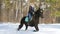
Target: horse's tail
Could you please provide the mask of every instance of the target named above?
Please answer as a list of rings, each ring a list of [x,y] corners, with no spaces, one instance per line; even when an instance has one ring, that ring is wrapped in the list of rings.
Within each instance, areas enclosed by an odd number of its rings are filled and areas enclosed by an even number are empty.
[[[21,23],[25,22],[25,21],[26,15],[24,18],[23,16],[20,22]]]

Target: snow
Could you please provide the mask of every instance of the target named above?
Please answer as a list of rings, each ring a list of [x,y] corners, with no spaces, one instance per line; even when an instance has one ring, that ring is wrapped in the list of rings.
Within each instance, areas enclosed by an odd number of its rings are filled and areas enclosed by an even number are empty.
[[[36,28],[32,27],[29,26],[26,32],[25,30],[25,26],[23,26],[21,30],[17,31],[17,30],[19,23],[13,24],[15,23],[2,23],[4,24],[0,24],[0,34],[60,34],[60,24],[39,24],[39,31],[38,32],[34,32],[32,31]]]

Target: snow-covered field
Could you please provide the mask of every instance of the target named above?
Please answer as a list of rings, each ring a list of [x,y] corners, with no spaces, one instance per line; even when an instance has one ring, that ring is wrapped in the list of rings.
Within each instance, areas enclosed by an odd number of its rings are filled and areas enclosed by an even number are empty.
[[[17,23],[18,24],[8,23],[2,23],[4,24],[0,24],[0,34],[60,34],[60,24],[39,24],[39,31],[37,32],[33,32],[34,28],[35,27],[31,27],[29,26],[27,31],[25,31],[25,27],[24,25],[20,31],[17,31],[17,29],[19,24]]]

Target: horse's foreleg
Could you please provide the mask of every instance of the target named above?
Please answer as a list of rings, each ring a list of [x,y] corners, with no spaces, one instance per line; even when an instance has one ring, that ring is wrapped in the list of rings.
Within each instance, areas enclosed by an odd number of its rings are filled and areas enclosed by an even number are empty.
[[[35,29],[37,30],[34,30],[34,32],[39,31],[38,25],[35,25]]]

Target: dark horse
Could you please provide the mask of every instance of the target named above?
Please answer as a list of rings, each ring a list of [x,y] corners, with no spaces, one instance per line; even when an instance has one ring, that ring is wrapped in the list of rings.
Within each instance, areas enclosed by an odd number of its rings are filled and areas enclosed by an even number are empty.
[[[21,20],[21,22],[18,28],[18,32],[20,28],[21,29],[24,23],[26,27],[25,31],[26,29],[27,31],[28,26],[35,27],[36,31],[35,29],[34,32],[39,31],[38,25],[39,23],[39,17],[42,17],[42,14],[40,8],[38,8],[38,10],[34,12],[34,14],[31,21],[27,22],[25,22],[25,20],[26,16],[24,16]]]

